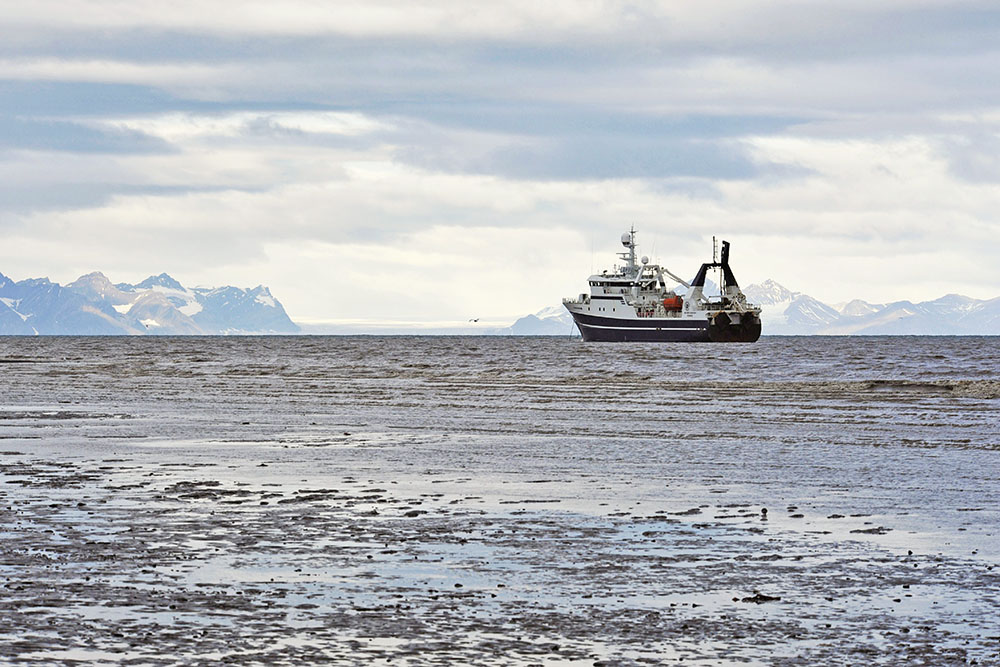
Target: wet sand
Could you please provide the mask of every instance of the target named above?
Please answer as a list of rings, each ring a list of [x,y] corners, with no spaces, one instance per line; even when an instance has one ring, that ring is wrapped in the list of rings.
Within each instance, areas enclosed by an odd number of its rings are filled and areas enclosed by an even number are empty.
[[[632,435],[598,422],[589,434],[565,426],[565,410],[545,402],[590,385],[490,382],[486,372],[460,392],[452,375],[373,382],[367,395],[350,397],[352,385],[318,378],[319,397],[302,405],[298,391],[278,392],[290,370],[257,369],[258,385],[248,371],[223,364],[206,384],[174,386],[185,367],[170,376],[147,370],[127,396],[100,392],[118,381],[86,361],[66,379],[64,367],[12,375],[0,414],[0,621],[5,629],[0,659],[8,663],[237,664],[635,664],[1000,664],[1000,539],[997,534],[997,453],[987,427],[997,399],[902,383],[833,388],[820,400],[818,387],[741,389],[803,419],[750,437],[754,422],[749,416],[702,440],[659,443],[670,434],[711,424],[704,414],[683,421],[664,411]],[[920,438],[915,447],[884,437],[896,428]],[[236,375],[241,392],[222,381]],[[965,427],[946,417],[961,412]],[[628,410],[653,410],[642,401]]]
[[[118,447],[114,458],[58,455],[42,446],[4,452],[0,460],[4,533],[0,555],[4,592],[0,618],[9,631],[1,655],[17,662],[73,660],[167,664],[208,661],[283,664],[325,660],[359,664],[390,660],[399,664],[646,664],[656,662],[799,664],[856,664],[873,658],[915,665],[1000,661],[996,610],[1000,608],[1000,568],[970,552],[966,558],[903,548],[908,539],[882,518],[856,514],[846,503],[839,514],[818,515],[803,505],[763,507],[720,492],[721,501],[683,505],[693,494],[664,492],[658,500],[637,501],[596,480],[584,495],[579,480],[517,480],[491,487],[450,471],[386,476],[325,457],[297,456],[294,446],[275,451],[201,445],[197,456],[165,445]]]

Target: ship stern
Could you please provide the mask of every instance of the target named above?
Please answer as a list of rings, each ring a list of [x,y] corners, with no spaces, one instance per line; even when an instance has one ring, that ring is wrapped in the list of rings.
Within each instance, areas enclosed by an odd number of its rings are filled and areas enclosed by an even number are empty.
[[[711,342],[734,342],[751,343],[759,340],[762,328],[761,320],[758,313],[750,312],[732,312],[722,311],[709,318],[708,333]]]

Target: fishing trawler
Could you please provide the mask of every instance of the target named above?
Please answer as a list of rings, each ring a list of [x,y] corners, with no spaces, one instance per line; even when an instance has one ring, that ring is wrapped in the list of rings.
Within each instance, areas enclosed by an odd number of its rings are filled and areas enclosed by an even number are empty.
[[[618,255],[625,264],[589,277],[590,294],[583,293],[574,299],[563,299],[563,305],[571,313],[584,341],[705,342],[756,342],[761,334],[760,308],[749,303],[741,290],[729,265],[729,243],[723,240],[719,260],[713,237],[713,262],[702,264],[696,276],[690,283],[676,276],[665,267],[653,264],[644,256],[636,262],[635,228],[622,235],[621,241],[626,250]],[[711,271],[719,274],[719,294],[705,295],[706,279]],[[680,295],[677,287],[669,288],[665,275],[684,287]]]

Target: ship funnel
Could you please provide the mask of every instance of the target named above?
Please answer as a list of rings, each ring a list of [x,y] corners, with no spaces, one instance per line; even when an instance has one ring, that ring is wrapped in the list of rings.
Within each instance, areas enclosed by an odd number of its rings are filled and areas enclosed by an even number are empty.
[[[700,288],[704,286],[708,270],[717,267],[721,268],[722,272],[722,282],[720,289],[724,295],[731,292],[730,288],[734,288],[737,292],[739,288],[735,277],[728,263],[729,257],[729,248],[730,244],[726,241],[722,241],[722,245],[721,262],[715,262],[703,264],[697,275],[691,283],[691,286]]]
[[[738,291],[738,284],[734,275],[729,265],[729,256],[730,244],[726,241],[722,241],[721,261],[720,264],[723,274],[724,281],[723,292],[728,292],[727,287],[735,287]]]

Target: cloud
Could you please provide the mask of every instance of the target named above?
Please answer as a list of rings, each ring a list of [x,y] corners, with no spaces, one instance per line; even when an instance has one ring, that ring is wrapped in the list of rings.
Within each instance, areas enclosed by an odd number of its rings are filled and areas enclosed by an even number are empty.
[[[101,60],[86,60],[58,58],[0,59],[0,79],[11,81],[66,81],[93,82],[107,84],[136,84],[143,83],[165,87],[175,86],[181,83],[188,87],[212,84],[237,73],[237,68],[215,65],[204,65],[192,63],[146,63],[107,59]]]
[[[333,135],[341,137],[352,137],[391,130],[391,126],[366,115],[355,112],[313,111],[264,111],[217,112],[212,114],[176,113],[105,119],[102,125],[155,136],[172,143],[189,143],[194,141],[241,140],[253,135],[260,136],[271,136],[280,141],[300,136],[314,142],[322,135]]]
[[[311,183],[328,185],[345,180],[346,171],[368,164],[408,165],[424,172],[495,176],[519,180],[589,180],[635,178],[751,178],[776,167],[759,159],[735,135],[750,128],[772,133],[788,124],[783,120],[756,118],[654,120],[640,117],[618,126],[609,115],[593,116],[576,128],[548,129],[548,120],[527,128],[521,135],[392,117],[380,118],[357,112],[297,111],[176,112],[109,117],[86,117],[73,121],[12,121],[17,125],[34,129],[35,133],[10,133],[9,142],[34,153],[0,155],[0,173],[7,172],[6,188],[13,194],[0,206],[0,210],[72,208],[103,203],[116,194],[150,194],[217,193],[223,191],[262,192]],[[71,169],[52,170],[42,151],[119,153],[113,160],[101,155],[90,162],[76,159]]]
[[[984,297],[983,287],[998,282],[990,273],[992,240],[1000,230],[987,213],[998,205],[995,187],[968,183],[949,177],[948,164],[926,140],[850,142],[763,137],[752,146],[762,158],[802,165],[808,176],[764,182],[745,180],[714,182],[717,196],[711,200],[659,187],[645,179],[585,181],[528,181],[485,175],[427,171],[391,161],[343,162],[331,179],[261,189],[118,196],[101,208],[27,217],[20,233],[7,233],[7,259],[40,252],[30,239],[47,238],[43,256],[73,258],[64,265],[72,274],[96,268],[98,257],[115,254],[117,270],[142,275],[169,256],[168,272],[201,276],[243,272],[252,265],[260,280],[294,293],[298,289],[285,279],[296,248],[306,258],[325,248],[323,257],[297,267],[330,264],[316,278],[340,271],[334,282],[348,284],[369,270],[364,256],[379,256],[406,285],[425,285],[416,301],[433,310],[435,295],[448,291],[456,270],[475,282],[483,279],[476,267],[491,265],[502,246],[509,249],[500,264],[517,265],[533,279],[539,299],[557,302],[570,283],[587,273],[579,256],[588,239],[596,243],[599,262],[611,259],[621,226],[637,225],[645,251],[687,274],[705,257],[712,234],[732,240],[743,283],[772,277],[831,301],[842,291],[854,295],[877,291],[880,299],[907,298],[913,290],[940,291],[941,277],[926,270],[929,247],[952,259],[965,254],[969,277],[953,286]],[[552,230],[543,249],[526,230]],[[574,271],[559,256],[575,246]],[[818,269],[837,277],[813,284]],[[525,295],[514,288],[503,299],[522,299]],[[848,275],[835,267],[853,266]],[[363,298],[349,306],[363,309]],[[434,264],[453,268],[434,271]]]
[[[0,116],[0,149],[25,149],[95,153],[121,153],[164,152],[169,150],[169,143],[145,133],[118,128],[91,128],[79,123],[55,120],[30,120]]]
[[[989,1],[955,3],[944,0],[885,0],[875,4],[858,0],[825,5],[797,0],[726,0],[709,4],[656,2],[652,0],[609,2],[602,0],[555,0],[545,3],[517,0],[484,4],[447,0],[414,4],[395,0],[370,0],[364,3],[318,3],[307,0],[289,0],[279,5],[264,0],[218,1],[207,12],[204,4],[190,0],[165,3],[148,0],[40,0],[4,7],[0,16],[6,25],[19,28],[11,34],[21,48],[43,35],[79,34],[97,29],[110,34],[156,29],[164,32],[258,37],[276,35],[299,37],[330,35],[369,39],[412,37],[450,41],[464,39],[555,44],[581,41],[638,43],[648,47],[681,43],[718,51],[724,49],[821,50],[883,51],[935,45],[950,51],[980,47],[994,35],[1000,11]],[[956,45],[953,36],[977,37]]]
[[[994,184],[1000,183],[1000,125],[980,123],[968,128],[964,133],[941,136],[938,140],[939,149],[948,161],[950,173],[956,177],[970,182]]]
[[[493,294],[498,309],[532,311],[579,291],[595,243],[598,265],[611,256],[622,228],[636,223],[647,250],[687,273],[703,259],[714,233],[733,241],[742,283],[770,277],[832,300],[878,288],[886,299],[941,289],[942,278],[926,270],[933,265],[955,282],[946,289],[993,297],[1000,289],[995,263],[1000,87],[991,85],[1000,64],[1000,11],[993,3],[896,0],[823,4],[799,1],[695,3],[627,2],[369,2],[351,5],[308,2],[189,3],[42,1],[0,7],[6,35],[0,49],[0,266],[5,272],[67,279],[96,268],[134,280],[165,269],[189,282],[267,282],[311,317],[381,317],[378,305],[400,284],[415,288],[395,313],[439,319],[463,315],[433,295],[448,292],[455,273]],[[327,315],[307,299],[325,281],[353,288]],[[396,267],[370,276],[371,263]],[[518,269],[505,287],[503,267]]]

